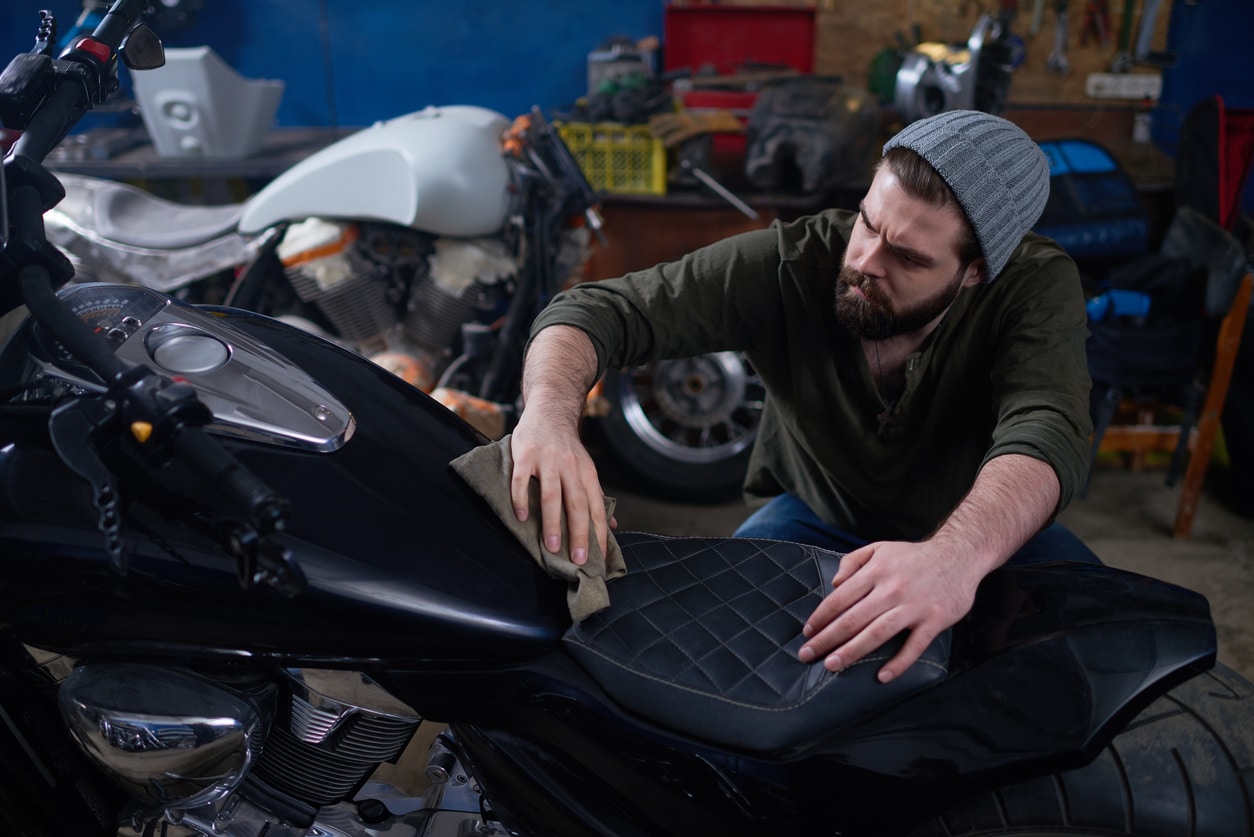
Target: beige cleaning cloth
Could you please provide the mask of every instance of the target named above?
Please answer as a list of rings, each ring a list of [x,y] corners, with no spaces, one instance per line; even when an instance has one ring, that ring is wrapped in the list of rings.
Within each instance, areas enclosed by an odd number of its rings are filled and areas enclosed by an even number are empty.
[[[567,524],[564,509],[561,518],[562,545],[559,552],[553,554],[543,547],[538,480],[532,477],[529,487],[529,513],[527,522],[519,522],[514,513],[510,490],[510,482],[513,466],[509,436],[475,448],[450,462],[455,472],[473,489],[485,499],[496,514],[550,576],[567,582],[567,600],[572,620],[579,621],[610,605],[605,580],[625,575],[626,568],[622,553],[611,532],[608,536],[606,555],[602,554],[594,536],[590,538],[588,559],[583,566],[576,565],[570,560]],[[607,519],[612,518],[616,502],[613,497],[604,497]]]

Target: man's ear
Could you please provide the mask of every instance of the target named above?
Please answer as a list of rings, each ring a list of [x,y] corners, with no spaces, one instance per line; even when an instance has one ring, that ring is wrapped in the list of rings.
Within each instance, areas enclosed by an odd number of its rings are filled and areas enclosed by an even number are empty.
[[[987,278],[986,260],[980,256],[968,264],[964,272],[961,286],[965,288],[975,286],[984,283]]]

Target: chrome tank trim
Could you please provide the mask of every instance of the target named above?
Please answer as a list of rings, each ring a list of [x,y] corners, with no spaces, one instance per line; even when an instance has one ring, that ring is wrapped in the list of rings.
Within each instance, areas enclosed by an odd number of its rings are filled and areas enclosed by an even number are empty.
[[[262,443],[321,452],[336,451],[352,437],[356,421],[346,406],[299,367],[253,337],[220,318],[141,287],[89,283],[67,287],[59,293],[74,312],[96,330],[107,334],[119,359],[135,365],[145,365],[188,382],[214,416],[209,428],[219,433]],[[52,358],[41,363],[43,373],[94,390],[102,390],[98,381],[91,380],[57,357],[56,347],[47,347]]]

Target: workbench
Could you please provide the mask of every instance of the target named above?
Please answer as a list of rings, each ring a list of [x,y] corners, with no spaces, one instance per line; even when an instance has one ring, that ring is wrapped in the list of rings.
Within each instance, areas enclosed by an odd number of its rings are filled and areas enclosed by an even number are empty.
[[[663,196],[607,195],[601,205],[606,246],[596,246],[582,275],[585,280],[610,278],[678,258],[693,250],[735,234],[768,227],[775,220],[790,220],[834,206],[854,208],[865,192],[866,184],[858,184],[825,196],[792,194],[736,192],[759,216],[753,220],[724,199],[704,190],[675,191]]]

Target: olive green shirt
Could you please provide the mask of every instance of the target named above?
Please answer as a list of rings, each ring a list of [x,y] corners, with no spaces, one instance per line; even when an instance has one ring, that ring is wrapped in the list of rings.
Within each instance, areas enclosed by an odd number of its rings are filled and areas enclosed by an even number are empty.
[[[1061,483],[1060,511],[1082,486],[1087,470],[1089,433],[1086,312],[1077,268],[1060,246],[1045,238],[1029,233],[996,280],[964,290],[920,351],[907,358],[905,390],[891,407],[882,399],[858,338],[837,324],[834,303],[835,281],[856,215],[850,211],[832,210],[729,238],[674,261],[615,279],[581,284],[556,296],[535,321],[532,334],[557,323],[579,327],[591,337],[601,370],[724,350],[744,351],[769,392],[744,487],[751,503],[785,492],[796,494],[826,521],[870,539],[919,539],[931,533],[966,495],[983,463],[1003,454],[1023,454],[1051,464]]]

